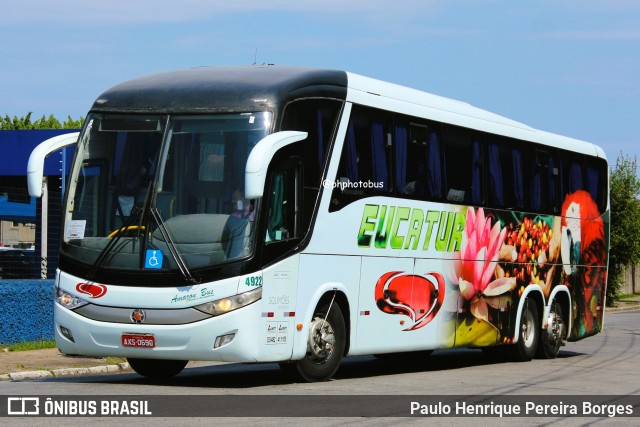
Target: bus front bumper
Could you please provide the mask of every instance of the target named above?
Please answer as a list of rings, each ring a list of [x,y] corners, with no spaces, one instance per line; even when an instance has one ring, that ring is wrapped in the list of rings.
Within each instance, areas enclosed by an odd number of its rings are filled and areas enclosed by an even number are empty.
[[[259,335],[262,328],[249,324],[248,319],[260,319],[260,303],[255,303],[226,314],[187,324],[171,325],[158,325],[115,323],[97,321],[80,315],[55,303],[54,308],[55,337],[58,348],[64,354],[100,357],[110,356],[136,358],[186,360],[203,360],[233,362],[252,362],[283,359],[283,355],[263,354],[264,346],[259,345],[265,339]],[[217,339],[219,347],[215,348]]]

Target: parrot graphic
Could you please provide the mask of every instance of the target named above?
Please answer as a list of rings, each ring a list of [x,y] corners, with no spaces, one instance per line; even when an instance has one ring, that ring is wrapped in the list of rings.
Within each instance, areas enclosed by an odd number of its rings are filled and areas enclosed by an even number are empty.
[[[606,274],[606,251],[604,223],[597,205],[587,191],[579,190],[567,196],[562,206],[561,231],[562,235],[561,246],[561,256],[566,279],[565,283],[572,283],[571,291],[574,304],[574,315],[573,334],[577,336],[585,336],[596,332],[602,318],[597,309],[604,304],[604,297]]]

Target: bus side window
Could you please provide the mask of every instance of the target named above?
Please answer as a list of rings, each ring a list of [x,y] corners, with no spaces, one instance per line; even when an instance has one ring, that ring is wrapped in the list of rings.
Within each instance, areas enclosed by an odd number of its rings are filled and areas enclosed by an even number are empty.
[[[498,144],[492,142],[488,144],[488,181],[489,189],[488,193],[489,197],[489,204],[498,208],[502,208],[505,204],[502,165],[500,147]]]
[[[426,172],[426,195],[428,200],[440,200],[443,195],[442,166],[442,154],[440,136],[434,131],[430,131],[429,134],[426,145],[427,149]]]
[[[445,191],[444,196],[448,202],[469,204],[470,203],[477,205],[482,202],[481,175],[481,153],[479,141],[473,142],[469,131],[453,126],[446,126],[443,137],[444,145],[444,160]]]
[[[409,121],[407,126],[403,120],[398,120],[395,125],[395,159],[396,183],[398,190],[398,194],[419,200],[441,200],[444,192],[444,185],[442,177],[442,149],[440,135],[432,126],[424,122],[415,122]]]
[[[498,208],[516,209],[521,210],[529,205],[527,199],[529,193],[525,194],[525,187],[527,184],[528,167],[524,158],[523,147],[518,141],[507,139],[500,139],[496,141],[490,141],[488,145],[488,162],[489,204]]]
[[[550,203],[550,183],[549,162],[550,164],[549,154],[545,151],[536,149],[534,159],[531,181],[531,210],[535,212],[548,212],[551,206]]]
[[[303,99],[290,102],[285,108],[281,126],[281,130],[292,130],[308,132],[308,136],[305,145],[305,149],[298,153],[305,161],[304,175],[305,187],[320,188],[320,178],[324,169],[327,153],[342,105],[340,101],[329,99]]]
[[[332,199],[330,211],[336,211],[357,200],[371,195],[388,194],[392,191],[391,153],[392,147],[391,141],[392,137],[391,127],[392,119],[391,113],[385,112],[363,107],[354,106],[346,134],[337,175],[333,184]]]
[[[587,158],[586,171],[587,169],[587,189],[598,206],[601,213],[606,210],[607,200],[607,166],[605,160],[598,158]]]
[[[265,240],[266,243],[270,243],[295,239],[300,237],[300,203],[298,191],[300,178],[299,169],[296,168],[277,171],[273,174],[270,197],[268,202],[267,221]]]
[[[568,194],[572,194],[578,190],[585,189],[584,168],[584,160],[582,156],[578,154],[567,152],[561,152],[561,199],[563,200]]]

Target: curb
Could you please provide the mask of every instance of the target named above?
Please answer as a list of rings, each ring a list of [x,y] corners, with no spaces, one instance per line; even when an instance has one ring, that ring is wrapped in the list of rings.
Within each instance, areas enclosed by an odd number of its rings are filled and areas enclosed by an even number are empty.
[[[5,374],[0,375],[0,381],[18,380],[26,380],[50,378],[55,378],[73,376],[89,375],[110,374],[122,372],[128,372],[132,371],[128,363],[124,361],[124,363],[85,368],[68,368],[49,370],[44,370],[20,372]]]
[[[632,305],[628,305],[613,307],[607,307],[605,308],[605,312],[616,312],[625,311],[636,310],[640,310],[640,304],[630,304]]]

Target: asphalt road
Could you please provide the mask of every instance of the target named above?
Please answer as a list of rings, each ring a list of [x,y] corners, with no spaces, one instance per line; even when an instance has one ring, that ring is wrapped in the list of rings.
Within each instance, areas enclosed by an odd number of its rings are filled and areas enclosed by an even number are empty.
[[[639,418],[567,418],[563,417],[519,418],[407,418],[399,419],[377,418],[323,418],[332,414],[332,406],[323,402],[321,396],[344,396],[344,406],[362,405],[362,401],[348,396],[369,395],[399,396],[488,395],[494,396],[535,395],[567,396],[567,400],[576,395],[640,395],[640,310],[606,314],[604,333],[576,343],[567,343],[555,360],[535,360],[526,363],[498,362],[486,359],[480,350],[460,350],[436,352],[420,366],[404,363],[384,362],[371,357],[355,357],[346,359],[333,381],[310,384],[287,381],[275,364],[252,365],[228,364],[188,368],[171,381],[156,383],[133,374],[123,374],[24,381],[7,381],[0,384],[0,395],[9,396],[39,395],[44,396],[69,395],[73,396],[124,395],[131,398],[154,395],[186,395],[198,399],[202,396],[248,395],[279,396],[273,403],[284,407],[301,403],[288,396],[318,396],[302,403],[313,409],[314,418],[224,418],[225,423],[240,425],[299,425],[301,420],[307,425],[387,425],[391,422],[420,425],[428,421],[430,425],[484,425],[488,422],[498,425],[638,425]],[[211,418],[152,418],[155,425],[211,424]],[[67,420],[66,425],[86,425],[87,418]],[[13,419],[12,424],[32,425],[27,418]],[[50,418],[45,425],[56,425],[62,418]],[[229,415],[244,416],[243,410]],[[640,415],[640,408],[635,408],[635,413]],[[39,424],[46,419],[39,418]]]

